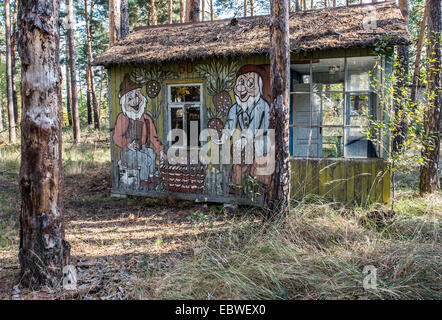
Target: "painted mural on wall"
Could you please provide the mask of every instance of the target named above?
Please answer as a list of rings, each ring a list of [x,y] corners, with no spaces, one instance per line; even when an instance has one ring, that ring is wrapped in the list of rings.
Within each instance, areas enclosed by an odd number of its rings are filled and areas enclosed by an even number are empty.
[[[155,121],[152,116],[146,113],[147,99],[141,92],[142,86],[131,80],[130,74],[125,74],[124,79],[120,86],[119,99],[122,112],[117,117],[113,138],[115,145],[121,148],[121,158],[118,162],[119,170],[119,180],[121,184],[139,189],[154,190],[158,185],[160,180],[158,171],[156,167],[156,161],[159,156],[164,157],[164,147],[158,137]]]
[[[167,85],[177,79],[186,77],[172,71],[165,71],[160,65],[143,68],[124,69],[124,76],[119,88],[118,99],[121,111],[116,118],[113,139],[114,144],[120,151],[117,161],[119,176],[119,188],[128,190],[183,193],[190,194],[233,194],[237,195],[245,194],[244,184],[247,177],[255,177],[262,186],[269,183],[270,176],[260,176],[255,173],[269,151],[265,139],[255,140],[255,135],[258,130],[265,136],[269,125],[269,111],[270,93],[269,64],[245,64],[241,66],[237,61],[212,60],[207,63],[198,64],[186,80],[178,80],[178,83],[193,83],[195,79],[204,79],[204,87],[203,97],[210,100],[202,103],[207,115],[203,128],[215,129],[220,139],[223,130],[240,135],[240,141],[252,138],[253,162],[243,162],[245,155],[245,149],[240,149],[241,162],[228,166],[213,165],[201,163],[176,164],[169,162],[166,156],[169,146],[166,140],[168,128],[166,124],[169,118],[167,100]],[[235,151],[233,143],[227,143],[232,159]]]

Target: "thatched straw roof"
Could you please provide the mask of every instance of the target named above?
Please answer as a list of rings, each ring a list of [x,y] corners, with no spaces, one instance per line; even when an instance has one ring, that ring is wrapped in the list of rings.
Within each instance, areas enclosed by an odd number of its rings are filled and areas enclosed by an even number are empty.
[[[125,39],[120,41],[114,46],[95,59],[94,64],[108,66],[118,64],[143,64],[169,61],[215,57],[240,56],[256,54],[267,54],[269,50],[269,16],[258,16],[231,20],[223,20],[208,22],[139,27]],[[290,14],[290,45],[293,52],[320,50],[331,48],[367,47],[374,46],[382,39],[383,44],[391,45],[407,44],[409,40],[409,34],[400,11],[396,6],[394,1],[390,1],[369,5],[374,7],[376,16],[376,27],[371,29],[364,28],[364,24],[373,14],[367,5],[358,5],[325,9],[303,11]]]

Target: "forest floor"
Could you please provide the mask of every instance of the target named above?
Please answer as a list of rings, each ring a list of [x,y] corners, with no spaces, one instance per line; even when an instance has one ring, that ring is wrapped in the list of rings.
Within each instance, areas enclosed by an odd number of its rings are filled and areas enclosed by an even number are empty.
[[[20,151],[18,146],[0,146],[0,299],[236,299],[441,299],[441,274],[442,250],[440,221],[442,210],[442,194],[419,198],[416,192],[417,175],[412,170],[403,175],[399,173],[393,214],[390,203],[385,205],[375,204],[367,208],[327,202],[317,197],[308,197],[301,202],[293,203],[290,215],[272,221],[264,220],[262,211],[249,208],[229,211],[218,205],[205,205],[168,198],[151,199],[131,197],[124,199],[111,198],[109,190],[109,142],[89,130],[80,146],[73,145],[70,135],[65,132],[63,153],[64,167],[64,206],[66,237],[71,246],[71,264],[76,266],[78,274],[78,285],[75,291],[44,289],[30,292],[18,285],[19,264],[18,260],[20,196],[18,182]],[[364,289],[364,269],[373,265],[377,271],[377,288]],[[391,212],[386,219],[372,219],[369,212]]]

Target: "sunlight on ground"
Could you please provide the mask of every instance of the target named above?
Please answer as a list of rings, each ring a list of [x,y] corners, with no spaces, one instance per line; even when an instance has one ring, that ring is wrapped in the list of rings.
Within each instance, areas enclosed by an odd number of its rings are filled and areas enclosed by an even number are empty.
[[[273,299],[369,299],[440,298],[440,263],[442,256],[440,218],[442,210],[442,194],[419,197],[416,190],[418,175],[409,168],[409,174],[397,175],[395,199],[386,205],[374,204],[366,208],[327,202],[317,197],[306,197],[302,203],[294,203],[289,217],[265,222],[257,209],[228,212],[220,206],[206,206],[170,199],[152,199],[140,198],[116,199],[110,197],[109,156],[109,141],[85,132],[82,145],[74,146],[70,133],[65,133],[63,153],[64,179],[64,207],[66,237],[71,246],[71,263],[76,266],[79,274],[79,288],[74,292],[43,290],[35,292],[21,292],[24,299],[152,299],[176,298]],[[2,146],[0,153],[0,299],[10,299],[12,287],[19,268],[18,260],[19,226],[17,215],[21,203],[18,182],[20,151],[18,146]],[[371,264],[378,269],[378,291],[363,290],[363,267]],[[393,206],[395,212],[388,218],[379,220],[376,215],[388,213]]]

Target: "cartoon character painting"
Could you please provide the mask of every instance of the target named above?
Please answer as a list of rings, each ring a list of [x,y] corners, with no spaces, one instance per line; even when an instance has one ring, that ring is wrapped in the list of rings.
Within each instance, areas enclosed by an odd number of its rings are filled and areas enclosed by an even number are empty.
[[[256,139],[256,135],[260,132],[265,138],[269,125],[269,81],[269,65],[246,65],[239,69],[234,87],[234,93],[236,102],[230,109],[224,124],[224,129],[229,130],[232,132],[236,129],[240,129],[243,135],[247,129],[253,136],[248,138]],[[264,184],[268,184],[271,176],[259,176],[255,174],[259,163],[266,163],[260,160],[267,155],[268,147],[265,139],[257,139],[254,143],[253,147],[254,153],[254,160],[251,166],[236,164],[233,166],[232,183],[238,185],[242,184],[244,177],[248,175],[255,176],[258,180]]]
[[[119,162],[120,178],[120,183],[137,187],[149,190],[156,188],[160,180],[157,174],[156,163],[157,156],[163,156],[164,147],[159,140],[155,124],[151,116],[146,113],[147,98],[141,93],[142,86],[132,81],[129,74],[125,74],[123,81],[120,86],[119,96],[122,112],[117,116],[113,138],[114,143],[121,149],[121,157]]]

